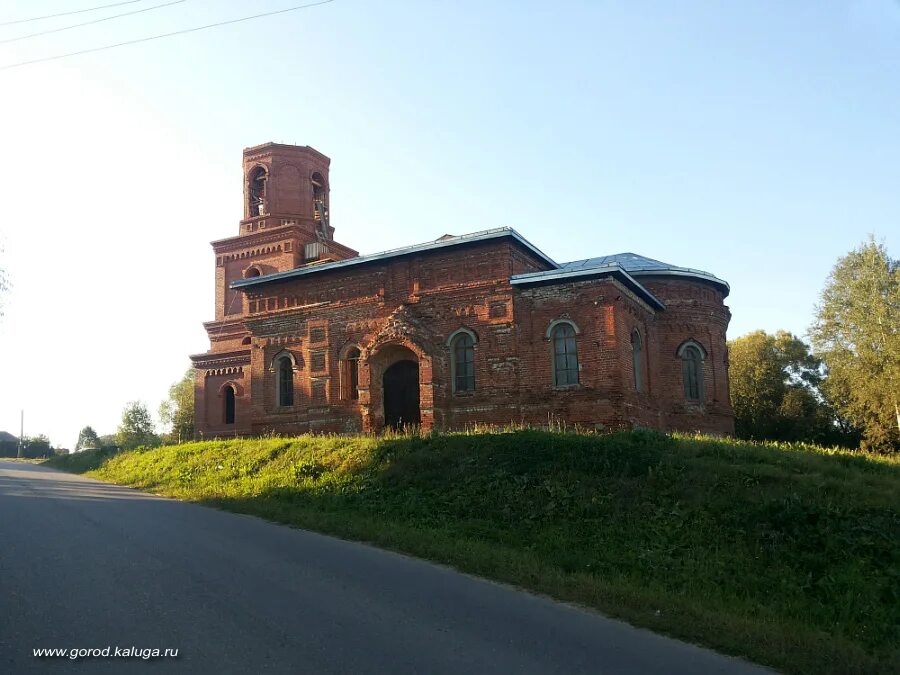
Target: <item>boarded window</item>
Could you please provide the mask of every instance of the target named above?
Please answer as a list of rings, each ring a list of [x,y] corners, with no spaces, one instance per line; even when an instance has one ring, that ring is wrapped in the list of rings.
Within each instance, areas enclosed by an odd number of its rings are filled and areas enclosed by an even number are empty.
[[[323,380],[316,380],[312,382],[311,393],[314,400],[319,401],[324,401],[326,398],[326,382]]]
[[[631,337],[632,352],[633,372],[634,384],[635,390],[639,392],[643,391],[643,348],[641,336],[638,330],[634,330]]]
[[[686,399],[690,401],[702,401],[703,385],[702,354],[696,346],[692,345],[688,345],[681,350],[684,394]]]
[[[467,333],[462,333],[453,339],[452,346],[452,361],[454,392],[474,391],[475,387],[474,360],[474,339]]]
[[[567,323],[561,323],[554,327],[551,333],[551,339],[553,347],[554,386],[562,386],[578,384],[579,380],[579,368],[574,326]]]
[[[360,350],[354,347],[349,350],[341,365],[341,400],[358,400],[359,396],[358,385],[358,372],[360,354]]]
[[[310,367],[313,372],[321,372],[325,370],[326,362],[326,355],[324,351],[310,352]]]

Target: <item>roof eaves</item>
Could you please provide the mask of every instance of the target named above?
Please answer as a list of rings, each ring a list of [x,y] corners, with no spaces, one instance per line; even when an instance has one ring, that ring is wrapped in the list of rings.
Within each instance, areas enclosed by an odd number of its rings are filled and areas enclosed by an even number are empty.
[[[612,263],[602,266],[573,270],[555,270],[514,275],[510,279],[511,285],[520,286],[558,282],[564,282],[581,278],[601,277],[614,275],[620,277],[650,304],[659,309],[665,309],[665,304],[655,296],[617,263]]]
[[[635,276],[675,276],[688,277],[698,279],[719,285],[725,288],[726,292],[726,297],[730,292],[730,285],[725,281],[709,273],[698,270],[688,269],[660,269],[658,270],[635,270],[630,273]]]

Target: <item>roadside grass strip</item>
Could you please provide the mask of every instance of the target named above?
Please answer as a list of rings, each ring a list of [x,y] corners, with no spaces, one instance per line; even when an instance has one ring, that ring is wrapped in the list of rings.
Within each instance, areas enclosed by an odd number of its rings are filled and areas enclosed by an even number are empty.
[[[608,435],[513,429],[425,435],[279,437],[202,442],[117,453],[93,451],[50,459],[46,465],[161,494],[382,546],[596,609],[629,622],[792,673],[900,673],[900,459],[799,444],[757,443],[636,431]]]

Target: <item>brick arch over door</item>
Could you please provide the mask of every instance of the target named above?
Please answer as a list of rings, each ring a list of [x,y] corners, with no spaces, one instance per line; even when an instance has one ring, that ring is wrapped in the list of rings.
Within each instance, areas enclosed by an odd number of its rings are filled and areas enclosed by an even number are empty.
[[[434,424],[434,402],[433,359],[423,348],[408,339],[396,339],[380,342],[361,351],[359,373],[359,398],[364,431],[381,431],[385,426],[385,405],[383,387],[385,373],[395,364],[401,361],[414,361],[418,366],[419,392],[419,423],[422,429],[430,430]]]

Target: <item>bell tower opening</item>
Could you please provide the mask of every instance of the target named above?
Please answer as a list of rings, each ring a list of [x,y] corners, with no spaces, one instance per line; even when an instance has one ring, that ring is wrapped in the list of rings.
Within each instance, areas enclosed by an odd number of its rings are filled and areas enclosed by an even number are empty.
[[[266,187],[268,175],[266,169],[260,165],[252,169],[248,177],[248,192],[249,208],[248,210],[250,217],[263,216],[267,214],[266,203]]]
[[[313,198],[313,216],[316,226],[317,234],[328,237],[328,190],[322,175],[318,172],[314,172],[311,177],[311,182]]]

